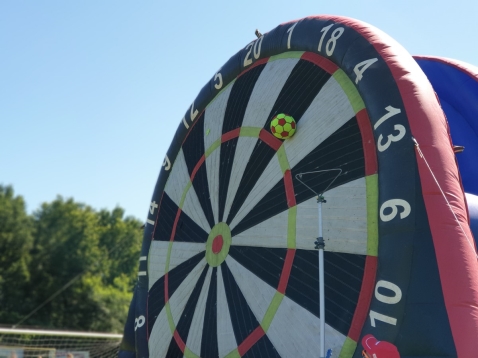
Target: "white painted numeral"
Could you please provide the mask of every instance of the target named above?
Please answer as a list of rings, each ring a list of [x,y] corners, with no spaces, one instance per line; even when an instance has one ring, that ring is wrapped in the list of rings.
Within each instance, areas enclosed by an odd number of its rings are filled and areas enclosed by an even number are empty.
[[[397,114],[401,113],[401,110],[397,108],[395,108],[391,106],[388,106],[384,109],[386,109],[388,113],[387,113],[383,116],[375,123],[374,128],[375,129],[377,129],[384,121],[393,116]]]
[[[162,166],[166,168],[164,169],[167,171],[169,171],[171,167],[171,163],[167,155],[166,155],[164,160]],[[186,128],[188,128],[187,126]]]
[[[190,112],[190,116],[191,122],[194,121],[194,120],[198,114],[198,109],[194,110],[194,101],[191,106]]]
[[[330,38],[327,42],[325,46],[326,53],[329,57],[330,56],[332,55],[336,46],[337,41],[343,33],[344,31],[344,27],[340,27],[335,29],[332,33]],[[323,28],[322,28],[321,32],[323,32],[323,34],[319,42],[318,51],[322,52],[322,45],[327,33],[334,24],[332,24]]]
[[[250,57],[252,50],[252,49],[254,42],[250,42],[246,47],[247,50],[249,47],[249,50],[246,55],[244,59],[244,67],[248,66],[248,65],[252,64],[252,59]]]
[[[399,302],[401,300],[402,296],[402,292],[400,288],[396,285],[388,281],[382,280],[381,280],[377,282],[375,289],[375,296],[380,302],[388,304],[395,304]],[[389,296],[382,294],[379,292],[379,288],[383,288],[389,290],[393,292],[393,296]]]
[[[370,315],[371,323],[372,327],[376,327],[376,323],[375,322],[376,320],[384,322],[392,325],[396,325],[397,321],[397,319],[392,317],[381,314],[372,310],[370,310],[369,317]]]
[[[406,133],[406,128],[402,125],[398,124],[394,125],[394,130],[400,132],[396,135],[391,134],[387,136],[388,140],[383,145],[382,142],[383,136],[384,135],[380,134],[377,142],[377,149],[381,152],[385,151],[389,147],[392,142],[396,142],[400,140],[404,137]]]
[[[135,332],[138,328],[141,328],[145,323],[145,317],[142,315],[135,319],[134,328]]]
[[[182,121],[186,129],[189,129],[189,124],[187,122],[185,117],[183,117]]]
[[[198,114],[198,109],[194,110],[194,101],[191,105],[190,110],[190,118],[191,122],[194,121],[194,120]],[[189,129],[189,124],[187,122],[186,117],[183,117],[182,121],[186,129]]]
[[[384,222],[390,221],[395,218],[398,212],[398,206],[403,207],[403,211],[400,214],[400,219],[404,219],[410,214],[411,210],[411,206],[407,201],[400,199],[392,199],[385,201],[382,205],[380,209],[380,219]],[[388,214],[384,213],[386,208],[391,208],[392,212]]]
[[[254,47],[253,45],[254,52],[253,50],[254,55],[254,59],[256,59],[257,60],[260,56],[262,43],[264,36],[262,36],[254,42]]]
[[[256,60],[260,57],[261,47],[264,35],[260,37],[260,38],[250,43],[246,46],[246,49],[249,49],[244,59],[244,64],[243,62],[244,67],[248,66],[248,65],[252,64],[253,61],[251,57],[251,52],[253,55],[254,59],[257,59]]]
[[[147,271],[139,271],[138,274],[138,276],[145,276],[147,275]],[[139,260],[140,262],[143,261],[147,261],[147,256],[141,256]],[[149,222],[150,221],[152,220],[147,220],[148,224]],[[154,225],[154,221],[153,223],[149,223],[153,225]],[[141,325],[142,327],[142,324]]]
[[[356,74],[356,78],[355,83],[358,84],[358,83],[363,77],[364,72],[374,63],[378,61],[378,59],[377,58],[373,58],[361,62],[357,64],[354,68],[354,73]]]
[[[221,89],[223,85],[223,81],[221,73],[217,73],[214,78],[214,81],[218,80],[218,83],[215,84],[215,88],[219,90],[220,89]]]
[[[149,211],[151,215],[154,215],[155,208],[156,209],[158,208],[158,204],[154,201],[150,203],[150,207]]]
[[[396,285],[388,281],[382,280],[377,282],[375,289],[375,298],[379,301],[386,304],[396,304],[401,300],[402,296],[402,292],[400,288]],[[376,327],[376,320],[392,325],[396,325],[397,319],[377,312],[372,310],[371,309],[369,314],[371,322],[372,327]],[[383,288],[389,290],[393,292],[393,296],[385,295],[379,292],[379,288]],[[393,200],[399,200],[398,198]]]
[[[289,34],[288,36],[287,47],[289,49],[291,48],[290,43],[291,45],[291,39],[292,33],[295,27],[298,23],[295,23],[294,25],[290,27],[287,31]]]
[[[344,30],[343,26],[339,28],[335,29],[332,34],[330,39],[329,40],[326,45],[326,54],[331,57],[335,48],[337,39],[343,34]]]
[[[321,51],[323,41],[328,31],[334,24],[330,24],[332,25],[327,26],[323,28],[322,28],[321,32],[323,32],[323,34],[320,39],[318,47],[318,51],[321,52],[322,50]]]

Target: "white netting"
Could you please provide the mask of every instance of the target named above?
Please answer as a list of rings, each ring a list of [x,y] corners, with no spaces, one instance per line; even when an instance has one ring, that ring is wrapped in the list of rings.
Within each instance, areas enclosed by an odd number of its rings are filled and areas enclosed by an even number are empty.
[[[8,329],[0,329],[0,358],[103,358],[117,357],[122,335],[112,334],[90,333],[51,331]]]

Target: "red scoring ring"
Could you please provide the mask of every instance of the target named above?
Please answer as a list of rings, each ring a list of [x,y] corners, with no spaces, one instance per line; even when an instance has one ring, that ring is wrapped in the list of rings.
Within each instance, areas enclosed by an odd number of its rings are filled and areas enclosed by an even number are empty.
[[[212,246],[212,252],[215,254],[217,254],[222,250],[223,244],[224,243],[222,235],[218,235],[213,239]]]

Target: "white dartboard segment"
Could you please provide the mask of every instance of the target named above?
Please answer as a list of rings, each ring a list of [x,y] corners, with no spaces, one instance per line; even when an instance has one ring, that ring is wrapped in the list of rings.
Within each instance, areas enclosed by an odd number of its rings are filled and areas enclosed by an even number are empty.
[[[210,285],[211,279],[212,268],[209,267],[204,283],[201,290],[191,324],[186,344],[190,351],[194,353],[199,356],[201,351],[201,343],[203,330],[204,318],[206,307],[207,297]]]
[[[226,295],[224,285],[221,266],[219,266],[217,272],[217,323],[218,347],[219,357],[224,357],[238,347],[237,344],[233,329],[231,318]]]
[[[169,247],[171,246],[171,250],[169,262],[169,268],[168,272],[172,270],[176,267],[202,251],[205,251],[205,243],[172,242],[166,241],[153,241],[151,244],[148,262],[149,290],[154,285],[157,280],[164,276],[168,254]]]
[[[326,244],[325,251],[367,255],[367,228],[366,189],[365,178],[360,178],[327,191],[324,196],[328,202],[322,204],[323,226],[323,236]],[[264,221],[249,229],[234,236],[232,240],[232,245],[237,246],[266,247],[275,248],[287,248],[288,222],[288,211],[284,211]],[[318,236],[318,206],[316,198],[312,198],[297,205],[296,228],[296,248],[300,249],[311,250],[315,247],[314,242]]]
[[[206,152],[210,148],[221,138],[225,112],[230,93],[233,86],[232,84],[222,91],[210,105],[206,108],[204,116],[204,144]],[[217,148],[207,157],[205,162],[208,181],[208,186],[210,197],[211,205],[215,222],[218,222],[218,216],[219,206],[218,202],[219,198],[219,178],[220,152]]]
[[[316,357],[319,350],[319,343],[320,329],[319,318],[315,316],[293,301],[286,296],[284,296],[274,317],[267,332],[268,337],[281,357],[296,357],[299,351],[301,357]],[[333,353],[332,358],[337,358],[345,341],[346,337],[342,334],[326,324],[325,327],[325,345],[327,349],[332,349]]]
[[[214,220],[216,223],[219,222],[219,182],[220,160],[220,150],[215,150],[206,158],[205,162],[208,181],[208,186],[210,197],[211,204]]]
[[[258,322],[262,321],[269,306],[273,299],[276,289],[272,287],[258,277],[230,256],[228,256],[226,262],[235,280],[256,318]]]
[[[173,166],[171,174],[165,187],[165,191],[177,206],[180,208],[184,193],[190,182],[190,177],[184,156],[184,152],[180,150]],[[187,215],[199,226],[207,233],[211,230],[210,226],[202,209],[194,187],[191,185],[187,191],[181,210]]]

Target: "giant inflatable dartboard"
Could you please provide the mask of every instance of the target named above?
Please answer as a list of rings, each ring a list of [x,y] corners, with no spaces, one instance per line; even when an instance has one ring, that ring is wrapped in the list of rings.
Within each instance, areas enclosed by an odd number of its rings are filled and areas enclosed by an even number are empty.
[[[317,205],[314,193],[296,178],[301,173],[341,168],[342,173],[325,194],[324,204],[326,349],[333,349],[332,357],[361,357],[360,339],[367,333],[396,345],[402,356],[455,356],[476,350],[475,335],[478,298],[468,284],[477,278],[475,255],[466,235],[471,237],[458,172],[442,111],[424,74],[408,53],[384,34],[366,24],[346,18],[318,16],[281,25],[257,39],[233,56],[213,77],[189,107],[169,148],[154,192],[146,224],[138,282],[126,331],[135,332],[135,348],[124,342],[123,350],[134,350],[137,357],[274,357],[317,356],[319,349],[319,290],[317,250],[313,247],[317,234]],[[270,121],[281,112],[293,117],[297,124],[295,136],[284,141],[271,135]],[[325,190],[337,172],[326,172],[301,178],[315,193]],[[437,191],[435,178],[454,199],[452,212]],[[422,160],[412,138],[417,141],[428,162]]]

